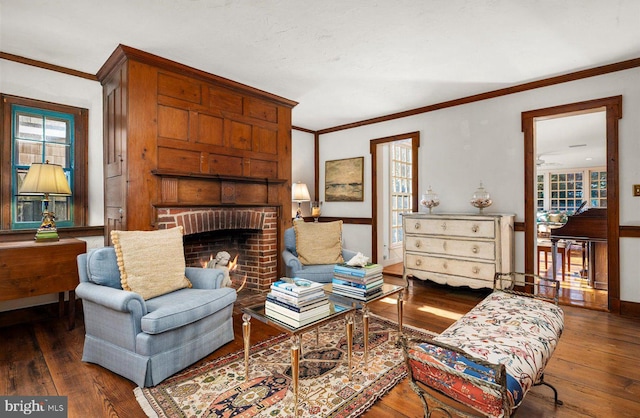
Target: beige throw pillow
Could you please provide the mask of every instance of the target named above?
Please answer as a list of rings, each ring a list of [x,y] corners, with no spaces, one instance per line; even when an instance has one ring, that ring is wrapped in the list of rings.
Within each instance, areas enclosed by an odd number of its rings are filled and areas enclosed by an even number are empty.
[[[342,221],[328,222],[324,223],[316,222],[306,222],[298,221],[294,223],[294,228],[296,235],[296,250],[299,260],[303,265],[326,264],[332,264],[345,262],[342,256]]]
[[[115,249],[118,265],[120,271],[122,288],[140,294],[145,300],[171,292],[182,288],[191,287],[191,283],[185,276],[185,262],[183,244],[183,227],[178,227],[164,230],[144,231],[111,231],[111,238]]]

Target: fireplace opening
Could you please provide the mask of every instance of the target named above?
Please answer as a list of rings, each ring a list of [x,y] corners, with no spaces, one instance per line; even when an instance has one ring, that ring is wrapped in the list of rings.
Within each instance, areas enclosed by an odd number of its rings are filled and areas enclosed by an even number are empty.
[[[231,260],[238,256],[238,264],[231,278],[238,276],[242,278],[246,277],[246,288],[262,292],[268,291],[272,282],[277,281],[278,262],[277,207],[213,207],[211,208],[162,208],[158,210],[158,228],[162,229],[180,226],[184,228],[184,244],[186,265],[190,267],[200,267],[213,256],[222,251],[228,252]]]
[[[245,285],[250,276],[257,277],[259,273],[257,267],[259,261],[256,257],[256,253],[251,242],[260,231],[250,230],[234,230],[230,231],[211,231],[184,236],[184,243],[185,259],[187,267],[200,267],[205,268],[212,265],[211,261],[216,259],[218,254],[224,252],[228,253],[228,258],[224,263],[223,269],[228,269],[231,282],[231,286],[239,290]]]
[[[237,268],[240,272],[244,270],[243,264],[250,261],[248,255],[250,248],[248,242],[252,236],[256,234],[257,231],[237,230],[231,231],[211,231],[184,236],[184,245],[186,265],[190,267],[201,267],[209,261],[212,256],[215,257],[218,252],[225,251],[229,253],[232,260],[237,256],[239,264]]]
[[[184,243],[185,259],[187,267],[203,267],[220,252],[227,252],[231,261],[237,259],[237,263],[230,275],[232,286],[237,289],[244,283],[246,288],[265,292],[276,277],[277,261],[276,256],[277,252],[273,250],[273,245],[267,246],[263,245],[262,230],[223,230],[221,231],[209,231],[184,236]]]

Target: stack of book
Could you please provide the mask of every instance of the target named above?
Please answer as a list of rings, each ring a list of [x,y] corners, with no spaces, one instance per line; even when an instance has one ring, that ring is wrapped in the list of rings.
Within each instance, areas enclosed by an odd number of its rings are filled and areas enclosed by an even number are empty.
[[[309,324],[330,314],[330,306],[328,298],[323,289],[323,284],[304,279],[296,278],[284,278],[272,284],[265,303],[265,314],[270,317],[293,327],[298,327]]]
[[[382,291],[383,280],[382,265],[370,263],[365,266],[361,267],[344,264],[337,264],[334,268],[334,275],[332,283],[334,293],[356,299],[365,301],[375,297]]]

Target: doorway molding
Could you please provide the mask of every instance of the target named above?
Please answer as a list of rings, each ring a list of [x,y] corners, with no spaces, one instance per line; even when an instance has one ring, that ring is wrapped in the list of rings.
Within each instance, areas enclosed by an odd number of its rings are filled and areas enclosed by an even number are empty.
[[[371,167],[372,191],[372,262],[378,263],[378,195],[377,190],[378,186],[377,163],[377,146],[384,143],[411,139],[412,159],[412,212],[418,212],[418,149],[420,145],[420,131],[415,131],[407,133],[370,140]]]
[[[618,151],[619,137],[618,120],[622,118],[622,96],[609,97],[522,112],[522,130],[524,134],[524,153],[525,185],[524,189],[525,215],[525,272],[534,274],[535,262],[536,212],[534,194],[535,190],[535,178],[536,160],[534,123],[537,118],[546,118],[597,110],[606,110],[606,136],[607,206],[607,236],[608,258],[608,307],[610,312],[620,314],[619,221],[619,174]]]

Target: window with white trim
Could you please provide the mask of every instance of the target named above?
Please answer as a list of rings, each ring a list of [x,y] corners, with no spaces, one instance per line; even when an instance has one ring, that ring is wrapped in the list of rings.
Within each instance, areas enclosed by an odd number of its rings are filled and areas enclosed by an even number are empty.
[[[589,170],[589,177],[590,181],[589,186],[590,190],[589,193],[589,207],[598,207],[603,208],[607,207],[607,174],[605,170]]]
[[[412,191],[412,150],[410,141],[396,141],[391,144],[390,161],[390,184],[391,188],[390,195],[391,208],[390,213],[391,218],[389,224],[391,229],[390,234],[392,246],[402,243],[403,239],[402,218],[402,214],[412,212],[412,202],[413,198]]]
[[[542,174],[538,174],[536,177],[536,207],[538,211],[543,211],[544,209],[544,180],[545,176]]]
[[[586,168],[547,172],[537,175],[536,202],[538,211],[559,211],[571,213],[580,207],[583,201],[587,201],[588,207],[607,207],[607,174],[605,168]]]

